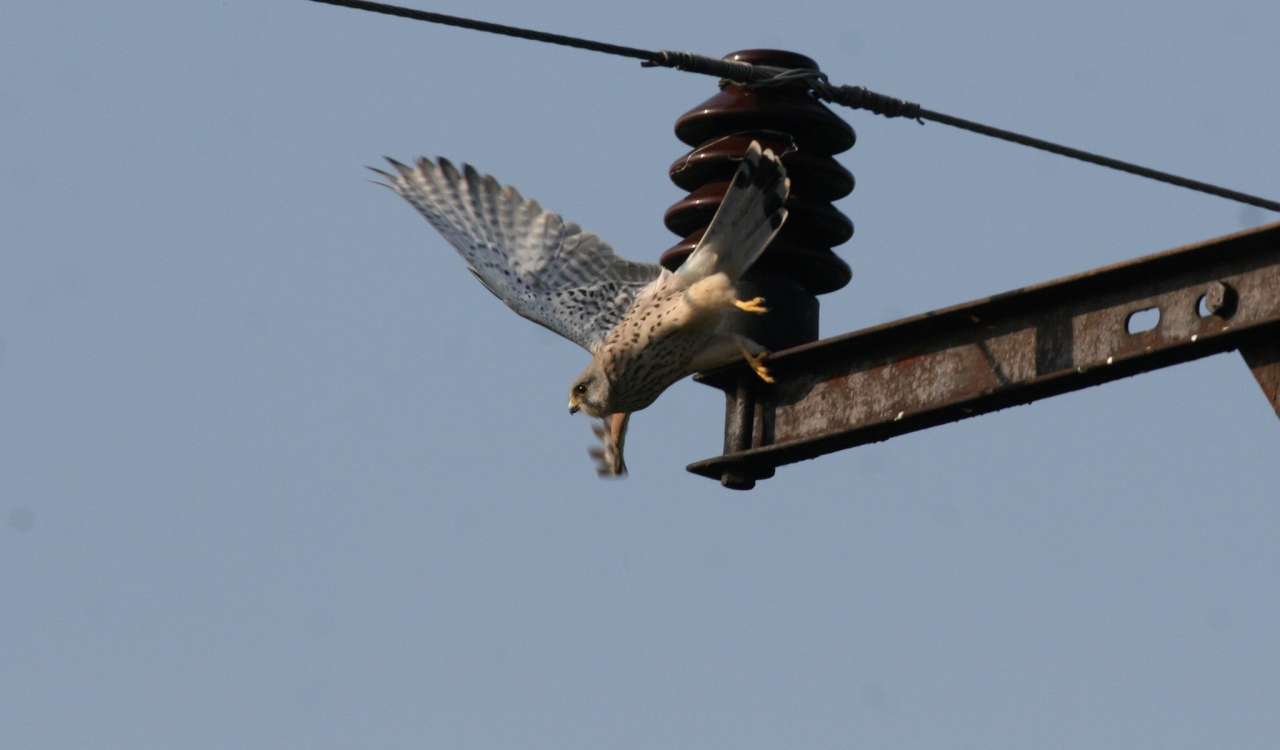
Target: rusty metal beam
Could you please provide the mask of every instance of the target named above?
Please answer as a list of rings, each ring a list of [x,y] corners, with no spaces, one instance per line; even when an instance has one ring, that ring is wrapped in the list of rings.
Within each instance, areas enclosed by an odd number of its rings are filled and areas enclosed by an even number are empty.
[[[780,466],[1235,349],[1241,350],[1268,398],[1280,415],[1280,224],[1273,224],[785,350],[771,356],[768,363],[777,383],[765,386],[740,365],[705,374],[698,379],[726,391],[725,455],[690,464],[689,471],[746,490]],[[1136,327],[1159,315],[1150,329]]]
[[[1242,345],[1240,351],[1262,389],[1264,395],[1280,418],[1280,335],[1274,335],[1270,339]]]

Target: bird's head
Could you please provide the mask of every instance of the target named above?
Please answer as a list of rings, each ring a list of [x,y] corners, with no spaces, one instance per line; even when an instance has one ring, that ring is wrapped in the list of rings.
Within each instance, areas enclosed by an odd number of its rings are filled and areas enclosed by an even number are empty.
[[[569,396],[569,413],[573,414],[581,410],[593,417],[602,418],[611,412],[608,407],[610,400],[610,382],[604,370],[597,361],[593,360],[573,382]]]

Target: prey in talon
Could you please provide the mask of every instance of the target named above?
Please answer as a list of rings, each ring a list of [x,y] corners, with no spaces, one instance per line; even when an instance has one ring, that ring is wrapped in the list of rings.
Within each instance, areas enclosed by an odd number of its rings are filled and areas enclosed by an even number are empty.
[[[389,159],[391,170],[374,170],[434,226],[464,259],[473,276],[514,311],[583,347],[592,358],[569,387],[568,410],[603,420],[594,428],[602,446],[591,450],[602,476],[624,476],[623,446],[630,414],[649,406],[668,386],[693,373],[718,367],[742,358],[765,383],[774,382],[763,362],[767,353],[757,342],[727,329],[728,312],[767,313],[765,298],[742,299],[735,287],[780,229],[787,217],[786,202],[790,185],[779,157],[753,141],[744,155],[712,221],[692,253],[674,272],[656,265],[621,259],[605,241],[465,164],[460,169],[445,159],[420,159],[411,166]]]

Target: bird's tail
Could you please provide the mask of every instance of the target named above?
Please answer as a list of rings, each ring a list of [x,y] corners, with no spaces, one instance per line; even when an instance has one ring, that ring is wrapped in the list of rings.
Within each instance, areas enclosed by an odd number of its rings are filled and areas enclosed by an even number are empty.
[[[748,148],[713,219],[695,249],[676,272],[695,280],[723,272],[734,282],[745,273],[765,249],[784,223],[788,212],[783,206],[788,195],[790,182],[779,157],[753,140]]]

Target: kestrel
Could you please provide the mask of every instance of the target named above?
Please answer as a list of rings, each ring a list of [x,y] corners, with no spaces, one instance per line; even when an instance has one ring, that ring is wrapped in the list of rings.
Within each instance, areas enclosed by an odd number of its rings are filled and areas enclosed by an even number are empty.
[[[598,236],[522,197],[518,191],[464,164],[460,170],[446,159],[421,159],[412,167],[388,158],[394,172],[376,170],[391,188],[416,208],[463,257],[474,277],[515,312],[584,347],[592,359],[570,387],[568,407],[571,414],[581,410],[603,422],[594,429],[604,445],[592,451],[602,477],[626,474],[622,448],[630,413],[648,407],[666,388],[689,374],[727,364],[741,355],[762,380],[773,382],[764,363],[764,347],[726,328],[727,311],[767,313],[763,298],[741,300],[734,286],[785,223],[789,183],[779,158],[753,141],[742,159],[713,220],[692,253],[676,271],[620,258]]]

